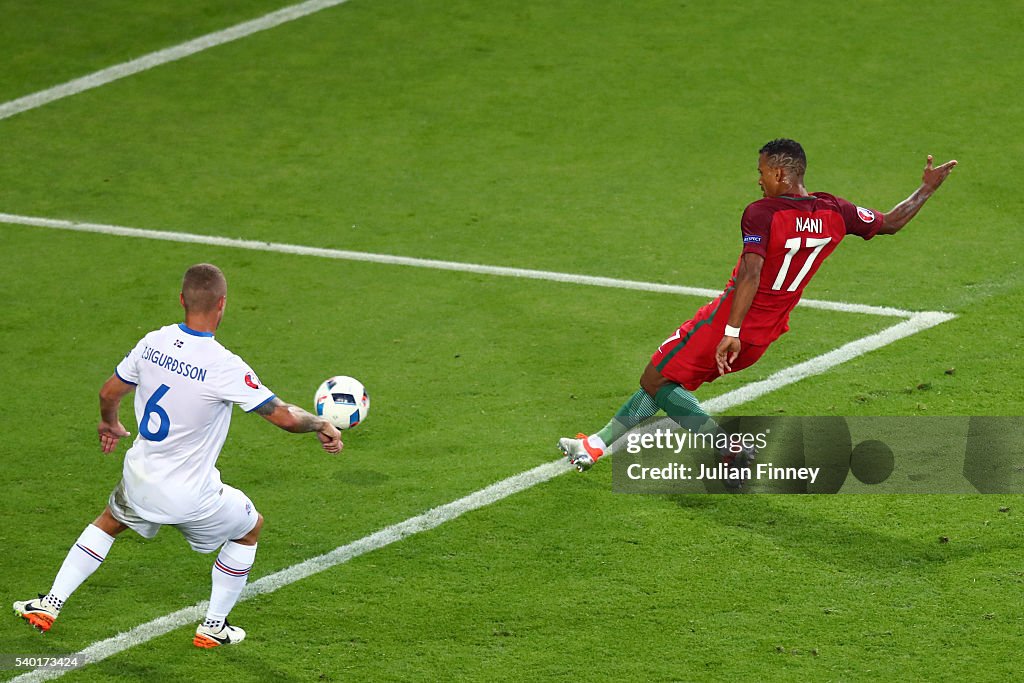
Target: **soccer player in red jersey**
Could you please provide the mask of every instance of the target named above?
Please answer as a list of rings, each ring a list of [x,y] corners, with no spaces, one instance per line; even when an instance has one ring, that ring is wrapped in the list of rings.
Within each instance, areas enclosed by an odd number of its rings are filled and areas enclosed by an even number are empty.
[[[799,301],[805,286],[844,237],[852,234],[867,240],[878,234],[895,234],[911,220],[957,165],[956,159],[933,168],[933,157],[928,155],[921,186],[887,213],[854,205],[848,201],[823,192],[808,193],[804,185],[806,158],[802,145],[790,139],[776,139],[759,149],[758,172],[763,198],[747,206],[741,219],[742,253],[724,292],[701,309],[658,347],[640,378],[640,388],[619,410],[613,419],[596,434],[559,439],[559,448],[580,471],[588,470],[608,449],[610,445],[636,425],[663,409],[673,420],[692,431],[718,428],[690,392],[728,372],[735,372],[756,363],[775,339],[788,330],[789,314]]]

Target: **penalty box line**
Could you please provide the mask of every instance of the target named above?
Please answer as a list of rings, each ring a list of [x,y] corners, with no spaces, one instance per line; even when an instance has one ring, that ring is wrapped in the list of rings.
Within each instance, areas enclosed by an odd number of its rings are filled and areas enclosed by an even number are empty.
[[[583,285],[712,298],[721,294],[721,290],[568,273],[420,258],[224,237],[172,231],[167,231],[12,214],[0,212],[0,223],[157,240],[326,258],[499,276],[541,280]],[[922,313],[890,307],[810,299],[802,299],[797,306],[837,312],[912,319]]]
[[[239,601],[266,594],[418,533],[431,530],[446,522],[547,481],[572,469],[563,457],[490,485],[458,500],[443,505],[320,555],[256,580],[247,586]],[[698,295],[718,295],[717,290],[704,290],[573,275],[390,256],[299,247],[269,243],[58,221],[0,214],[0,222],[183,242],[193,242],[222,246],[407,265],[586,284]],[[710,412],[723,412],[810,376],[820,374],[837,365],[954,318],[952,314],[941,312],[899,312],[898,316],[906,319],[879,332],[851,342],[831,351],[777,372],[763,380],[746,385],[706,401],[705,405]],[[201,601],[86,647],[79,654],[87,663],[98,662],[197,621],[203,616],[209,603]],[[53,680],[67,671],[56,669],[37,669],[12,679],[20,683]],[[855,306],[858,313],[872,312],[859,305],[841,304],[845,308]],[[880,309],[888,312],[875,314],[892,316],[897,309]]]
[[[82,77],[0,104],[0,120],[5,119],[59,100],[87,91],[164,64],[182,59],[202,51],[252,35],[344,3],[349,0],[308,0],[301,3],[285,7],[256,18],[199,37],[92,73]]]

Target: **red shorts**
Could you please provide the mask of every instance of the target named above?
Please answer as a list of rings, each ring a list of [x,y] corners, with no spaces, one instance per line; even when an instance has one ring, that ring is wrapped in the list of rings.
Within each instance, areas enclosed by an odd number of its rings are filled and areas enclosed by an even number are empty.
[[[715,357],[717,347],[724,335],[724,329],[727,324],[735,289],[729,288],[723,294],[699,309],[693,318],[682,325],[677,332],[663,342],[651,358],[651,362],[664,377],[683,386],[692,392],[704,383],[713,381],[720,376]],[[769,345],[754,345],[743,341],[741,332],[741,350],[735,361],[730,363],[732,373],[754,364],[767,349]]]

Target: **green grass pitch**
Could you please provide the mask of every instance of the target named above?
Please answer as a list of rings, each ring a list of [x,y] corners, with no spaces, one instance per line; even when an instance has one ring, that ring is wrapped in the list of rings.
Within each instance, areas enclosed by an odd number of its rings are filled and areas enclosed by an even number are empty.
[[[849,415],[1018,415],[1022,413],[1020,172],[1024,143],[1011,132],[1021,118],[1022,6],[1018,1],[922,6],[913,2],[705,4],[673,1],[352,0],[346,4],[0,121],[0,212],[335,248],[707,287],[722,287],[736,258],[739,214],[757,196],[756,149],[773,136],[796,137],[809,152],[808,185],[885,211],[916,188],[926,152],[962,163],[918,218],[898,237],[844,243],[806,291],[812,298],[954,313],[958,318],[733,409],[734,414]],[[603,462],[586,475],[568,474],[239,606],[230,615],[251,634],[239,647],[198,652],[184,627],[65,676],[66,681],[394,681],[1013,680],[1023,634],[1020,496],[628,496],[611,494],[611,467]],[[374,410],[336,458],[253,417],[238,414],[219,464],[224,480],[246,491],[267,519],[252,577],[265,576],[553,459],[558,436],[599,427],[633,389],[650,352],[703,302],[698,298],[173,243],[0,224],[0,371],[7,394],[0,445],[0,574],[8,602],[45,591],[72,541],[99,511],[120,474],[120,457],[100,455],[95,435],[97,389],[142,333],[181,318],[176,299],[180,275],[192,262],[212,260],[229,276],[229,306],[219,337],[286,400],[307,405],[323,377],[344,372],[366,382]],[[34,2],[0,1],[0,103],[282,8],[282,0]],[[152,542],[125,532],[45,637],[11,616],[0,623],[0,655],[66,654],[208,597],[210,557],[191,553],[178,533],[166,529]],[[704,400],[884,328],[893,320],[800,308],[788,333],[756,367],[698,391]]]

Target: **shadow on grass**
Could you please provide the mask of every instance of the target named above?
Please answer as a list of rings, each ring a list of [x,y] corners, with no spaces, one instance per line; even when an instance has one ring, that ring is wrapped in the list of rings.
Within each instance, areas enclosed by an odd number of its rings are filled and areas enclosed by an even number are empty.
[[[675,495],[665,497],[711,524],[742,530],[770,539],[773,543],[822,563],[868,569],[902,569],[953,562],[989,553],[1019,547],[1012,532],[997,525],[985,526],[985,535],[979,538],[975,527],[968,533],[962,526],[964,522],[973,522],[965,508],[977,510],[976,506],[963,506],[964,500],[973,500],[975,496],[858,496],[854,506],[844,497],[826,495],[784,496]],[[992,518],[998,518],[1000,501],[991,500]],[[984,523],[979,512],[978,527]]]

